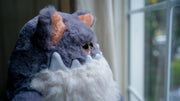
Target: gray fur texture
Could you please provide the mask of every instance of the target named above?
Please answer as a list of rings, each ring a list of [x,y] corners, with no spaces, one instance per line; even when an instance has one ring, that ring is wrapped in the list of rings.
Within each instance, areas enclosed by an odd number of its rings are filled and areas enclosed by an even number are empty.
[[[66,66],[70,68],[72,61],[72,60],[76,59],[80,61],[81,64],[84,64],[87,54],[88,56],[87,52],[82,49],[82,46],[87,43],[93,43],[93,48],[91,49],[92,53],[91,56],[94,57],[96,53],[100,52],[97,46],[96,45],[96,37],[92,30],[89,28],[78,19],[79,14],[80,15],[86,14],[89,12],[84,12],[78,11],[77,13],[71,14],[64,13],[60,12],[58,13],[63,17],[63,21],[66,26],[66,29],[60,41],[54,46],[50,46],[50,39],[52,35],[52,29],[51,22],[52,16],[56,10],[53,6],[48,6],[40,11],[39,15],[28,22],[26,23],[20,32],[17,42],[12,52],[8,65],[8,76],[7,95],[9,99],[9,100],[16,101],[32,101],[32,98],[34,98],[33,101],[42,101],[41,94],[41,93],[36,91],[30,87],[30,83],[35,74],[44,69],[48,68],[50,64],[51,58],[52,53],[56,51],[57,52],[62,56],[63,61]]]

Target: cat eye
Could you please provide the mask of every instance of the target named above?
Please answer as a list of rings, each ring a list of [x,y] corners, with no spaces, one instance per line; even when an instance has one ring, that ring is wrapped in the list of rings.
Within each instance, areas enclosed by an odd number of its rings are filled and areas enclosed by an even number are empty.
[[[82,48],[87,50],[89,47],[90,46],[86,43],[83,47],[82,45]]]
[[[90,48],[93,48],[93,43],[91,43],[89,44]]]
[[[90,42],[89,44],[87,43],[81,47],[85,50],[89,49],[89,46],[92,50],[93,46],[93,43]]]

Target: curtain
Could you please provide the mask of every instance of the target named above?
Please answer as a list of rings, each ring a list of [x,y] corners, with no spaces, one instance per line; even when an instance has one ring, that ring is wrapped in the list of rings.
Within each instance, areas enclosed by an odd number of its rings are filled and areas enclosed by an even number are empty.
[[[76,10],[83,10],[90,11],[92,14],[96,16],[96,22],[94,27],[92,28],[96,34],[98,39],[98,43],[100,44],[101,52],[102,50],[103,54],[109,63],[113,72],[114,76],[114,79],[118,82],[120,90],[122,95],[125,96],[126,84],[125,82],[126,76],[126,69],[124,68],[126,64],[126,44],[125,25],[125,6],[125,0],[76,0]]]

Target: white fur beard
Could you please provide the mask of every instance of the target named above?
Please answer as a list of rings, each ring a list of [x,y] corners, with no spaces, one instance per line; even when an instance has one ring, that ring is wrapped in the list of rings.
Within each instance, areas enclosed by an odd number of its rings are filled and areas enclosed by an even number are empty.
[[[113,76],[109,66],[107,62],[104,57],[102,57],[98,60],[94,60],[90,63],[83,65],[80,67],[64,71],[64,70],[51,71],[47,69],[42,71],[35,76],[31,83],[31,87],[36,90],[42,93],[45,100],[46,101],[118,101],[119,93],[118,88],[116,83],[113,79]]]

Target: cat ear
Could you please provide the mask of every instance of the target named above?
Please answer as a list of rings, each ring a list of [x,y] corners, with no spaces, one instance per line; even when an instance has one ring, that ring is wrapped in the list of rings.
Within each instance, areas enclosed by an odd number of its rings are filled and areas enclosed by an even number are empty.
[[[91,27],[94,25],[95,21],[95,17],[91,14],[89,12],[78,11],[74,13],[74,14],[78,16],[79,20],[90,28]]]
[[[63,19],[61,15],[57,12],[55,12],[52,17],[51,23],[53,32],[52,31],[51,42],[51,46],[55,46],[57,42],[61,39],[64,32],[66,28],[65,24],[63,23]]]
[[[90,28],[92,26],[93,22],[93,16],[89,14],[84,14],[86,15],[82,15],[78,16],[79,20]]]
[[[41,10],[38,17],[38,21],[35,34],[34,35],[33,39],[37,45],[44,49],[48,49],[52,47],[50,46],[55,46],[57,42],[61,39],[64,32],[66,28],[65,24],[63,23],[63,19],[61,15],[56,10],[53,6],[49,6]]]

